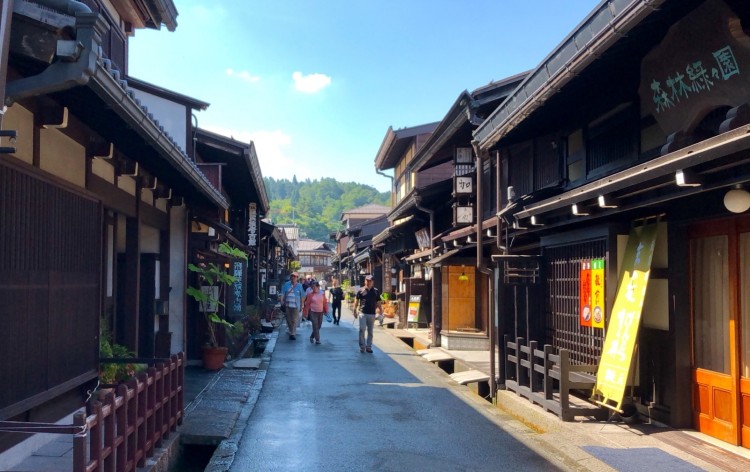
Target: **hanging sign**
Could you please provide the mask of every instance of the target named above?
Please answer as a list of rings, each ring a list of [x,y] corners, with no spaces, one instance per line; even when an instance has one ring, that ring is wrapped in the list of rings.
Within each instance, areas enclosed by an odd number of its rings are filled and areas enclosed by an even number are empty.
[[[411,295],[409,298],[408,311],[407,318],[407,322],[414,322],[414,323],[418,322],[418,316],[420,307],[421,299],[421,295]]]
[[[257,207],[255,203],[250,203],[248,209],[248,246],[254,247],[257,246]]]
[[[581,266],[579,280],[579,311],[580,325],[588,327],[592,326],[591,319],[591,295],[592,291],[591,276],[591,261],[582,261]]]
[[[229,290],[229,297],[227,309],[228,313],[231,315],[241,316],[245,314],[245,310],[247,295],[247,285],[246,281],[247,265],[245,261],[241,260],[233,260],[230,274],[235,278]]]
[[[591,261],[591,313],[591,326],[598,328],[604,328],[606,312],[605,307],[605,286],[604,259],[595,259]]]
[[[602,406],[620,411],[634,352],[650,270],[656,238],[658,222],[633,229],[629,236],[619,280],[619,285],[610,320],[597,373],[597,377],[594,395],[598,395],[602,400],[596,402]]]

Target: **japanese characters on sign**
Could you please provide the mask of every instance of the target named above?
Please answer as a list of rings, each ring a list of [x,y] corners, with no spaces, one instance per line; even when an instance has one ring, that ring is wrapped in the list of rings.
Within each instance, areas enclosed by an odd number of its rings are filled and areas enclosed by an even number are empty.
[[[421,295],[410,295],[409,300],[407,318],[407,322],[414,322],[414,323],[418,322],[418,318],[421,300]]]
[[[705,92],[709,92],[720,81],[725,81],[736,75],[740,75],[740,69],[731,47],[726,45],[710,54],[711,60],[697,58],[685,65],[684,69],[676,70],[663,79],[654,78],[649,85],[653,93],[652,97],[657,115],[675,106],[683,100],[688,100],[693,96]]]
[[[652,115],[666,135],[691,129],[711,111],[721,107],[737,107],[747,102],[747,72],[750,67],[750,38],[742,29],[731,26],[740,23],[740,18],[726,2],[721,0],[707,0],[672,26],[662,40],[644,56],[641,62],[639,93],[642,113]]]
[[[605,302],[605,286],[604,259],[595,259],[591,261],[591,295],[590,299],[591,303],[591,326],[598,328],[604,328],[606,315]]]
[[[236,260],[232,262],[230,275],[234,277],[234,281],[230,288],[229,305],[230,314],[243,315],[245,310],[246,290],[247,285],[245,276],[246,272],[246,263],[240,260]]]
[[[582,261],[581,265],[579,281],[579,309],[580,325],[588,327],[591,326],[591,276],[590,261]]]
[[[249,203],[248,220],[248,245],[254,248],[257,244],[257,208],[255,203]]]
[[[647,286],[656,238],[658,223],[632,229],[627,244],[618,289],[609,324],[597,373],[597,378],[594,394],[603,398],[599,404],[620,410],[630,370],[641,318],[643,303]]]

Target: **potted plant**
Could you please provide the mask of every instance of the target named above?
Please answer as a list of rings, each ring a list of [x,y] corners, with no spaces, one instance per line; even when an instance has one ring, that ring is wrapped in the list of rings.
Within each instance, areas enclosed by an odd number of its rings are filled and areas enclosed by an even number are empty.
[[[189,264],[188,269],[198,275],[198,286],[191,286],[187,288],[186,293],[199,303],[199,308],[203,312],[206,322],[208,339],[207,343],[203,348],[203,359],[204,367],[209,370],[217,370],[222,367],[227,353],[227,347],[220,346],[217,338],[218,330],[223,328],[228,329],[234,329],[234,325],[221,317],[219,313],[224,304],[221,300],[226,287],[232,285],[235,281],[235,277],[226,272],[220,265],[212,262],[205,262],[198,264]],[[224,242],[219,245],[219,252],[230,257],[247,261],[247,253]]]
[[[390,318],[395,318],[398,306],[398,302],[393,295],[387,292],[383,292],[380,297],[382,302],[383,312],[384,316]]]
[[[133,358],[135,354],[124,346],[113,342],[111,333],[105,318],[101,318],[100,323],[100,352],[99,381],[102,389],[111,389],[112,386],[135,377],[137,373],[143,370],[143,365],[131,363],[114,363],[109,361],[114,360],[119,360]]]

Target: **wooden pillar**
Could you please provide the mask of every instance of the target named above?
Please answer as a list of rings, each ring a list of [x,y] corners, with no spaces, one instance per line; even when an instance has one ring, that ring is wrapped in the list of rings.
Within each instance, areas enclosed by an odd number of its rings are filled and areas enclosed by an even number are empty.
[[[135,199],[136,217],[126,217],[126,245],[123,275],[125,279],[123,285],[124,289],[123,298],[123,311],[118,318],[118,326],[119,342],[138,355],[140,325],[139,320],[140,288],[140,211],[141,205],[140,192],[140,185],[137,185]]]

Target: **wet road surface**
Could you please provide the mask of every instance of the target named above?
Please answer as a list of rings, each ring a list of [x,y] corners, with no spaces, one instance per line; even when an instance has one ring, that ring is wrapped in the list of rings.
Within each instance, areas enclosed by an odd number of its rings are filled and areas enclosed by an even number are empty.
[[[576,466],[556,457],[540,442],[533,439],[536,433],[508,417],[464,387],[457,386],[439,369],[418,356],[407,346],[376,326],[374,354],[359,353],[356,331],[348,315],[338,327],[324,321],[319,345],[309,343],[310,325],[298,329],[297,341],[289,341],[282,325],[261,393],[242,436],[231,467],[231,471],[430,471],[565,470]]]

